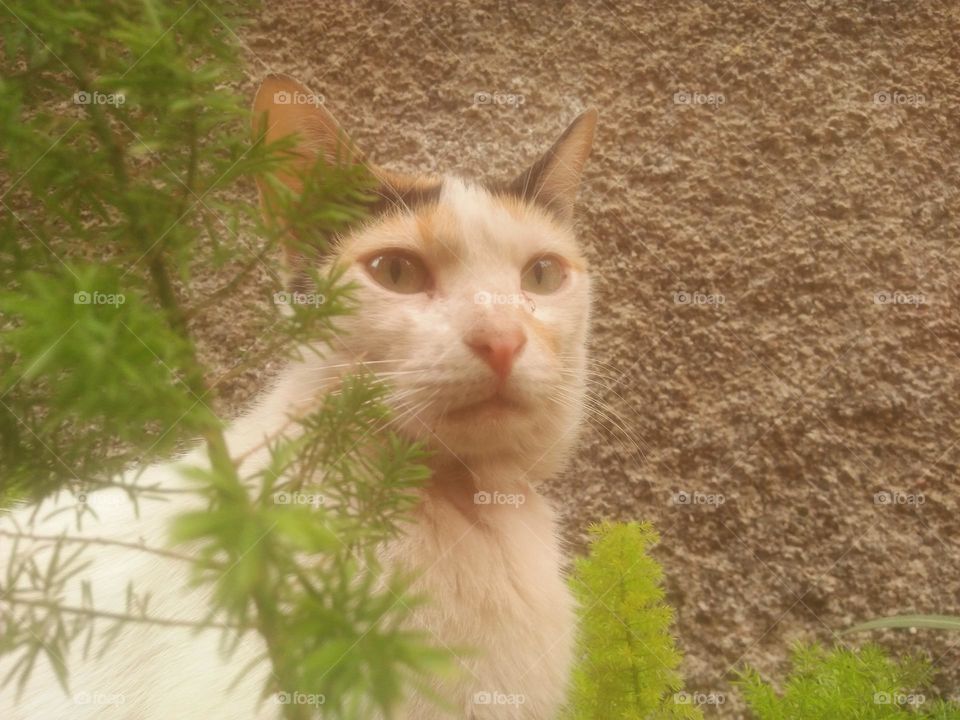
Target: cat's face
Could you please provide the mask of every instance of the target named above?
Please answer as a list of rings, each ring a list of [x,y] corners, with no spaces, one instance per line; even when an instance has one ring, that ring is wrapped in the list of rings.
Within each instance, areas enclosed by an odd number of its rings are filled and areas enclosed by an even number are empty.
[[[532,465],[551,471],[572,442],[581,419],[590,292],[586,262],[575,240],[571,222],[573,194],[592,139],[595,113],[581,117],[537,164],[511,184],[491,188],[455,178],[411,178],[388,174],[390,186],[382,211],[342,238],[329,261],[344,267],[345,277],[356,285],[357,311],[338,322],[337,351],[348,360],[358,360],[387,383],[396,426],[408,437],[419,439],[438,452],[452,454],[468,464],[493,458],[523,458],[531,463],[531,480],[540,475]],[[274,118],[288,106],[263,108]],[[314,117],[308,124],[315,129],[320,121]]]
[[[500,196],[450,177],[439,186],[436,200],[389,216],[346,239],[339,258],[358,287],[359,311],[344,321],[346,351],[363,358],[390,383],[397,421],[404,432],[462,456],[475,456],[478,452],[545,451],[544,443],[556,443],[578,420],[589,307],[589,281],[586,265],[568,225],[555,221],[548,212],[511,196]]]

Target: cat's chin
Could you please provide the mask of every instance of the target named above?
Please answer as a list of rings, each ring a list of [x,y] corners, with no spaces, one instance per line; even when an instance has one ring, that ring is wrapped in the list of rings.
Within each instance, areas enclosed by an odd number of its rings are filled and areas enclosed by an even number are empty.
[[[514,400],[501,397],[492,397],[487,399],[472,402],[444,412],[433,418],[421,417],[416,420],[404,423],[404,434],[415,435],[417,439],[432,444],[445,445],[456,452],[465,451],[474,454],[490,449],[499,450],[519,433],[524,434],[532,431],[531,417],[534,413],[532,409]],[[461,447],[455,450],[454,445]]]
[[[467,404],[429,420],[425,417],[420,421],[406,424],[402,432],[411,439],[421,442],[440,455],[448,455],[471,467],[476,463],[515,464],[525,469],[554,467],[554,455],[562,456],[577,434],[572,432],[575,419],[563,413],[548,413],[540,405],[528,405],[516,399],[492,398]]]
[[[436,453],[460,459],[469,465],[476,463],[514,463],[525,470],[536,465],[548,466],[553,455],[562,454],[575,437],[580,411],[576,401],[577,390],[553,379],[550,383],[542,377],[532,379],[518,376],[505,383],[483,382],[464,383],[453,390],[443,386],[443,394],[431,393],[417,413],[403,413],[401,406],[395,428],[401,435],[425,445]]]
[[[511,415],[522,415],[531,411],[528,405],[514,398],[497,393],[487,398],[462,405],[449,411],[445,415],[445,420],[468,422],[472,421],[476,422],[491,416],[505,418]]]

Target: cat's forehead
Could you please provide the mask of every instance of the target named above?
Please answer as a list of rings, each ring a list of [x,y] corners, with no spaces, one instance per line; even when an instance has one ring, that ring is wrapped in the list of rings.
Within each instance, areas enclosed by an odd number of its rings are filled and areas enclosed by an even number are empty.
[[[456,176],[445,176],[441,178],[419,178],[396,191],[392,201],[345,250],[350,255],[359,255],[386,247],[395,247],[420,252],[439,265],[472,263],[525,263],[534,253],[558,253],[581,270],[585,263],[570,227],[552,216],[549,211],[516,195]]]

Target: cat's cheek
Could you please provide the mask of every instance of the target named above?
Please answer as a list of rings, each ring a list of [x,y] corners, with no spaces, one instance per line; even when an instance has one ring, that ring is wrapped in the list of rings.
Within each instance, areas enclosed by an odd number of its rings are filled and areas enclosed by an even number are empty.
[[[359,294],[357,305],[352,313],[342,318],[338,318],[336,330],[348,354],[362,359],[394,359],[410,357],[411,343],[415,341],[418,327],[422,321],[424,310],[422,298],[411,299],[407,296],[396,294],[392,295],[378,289],[364,288],[364,292]]]

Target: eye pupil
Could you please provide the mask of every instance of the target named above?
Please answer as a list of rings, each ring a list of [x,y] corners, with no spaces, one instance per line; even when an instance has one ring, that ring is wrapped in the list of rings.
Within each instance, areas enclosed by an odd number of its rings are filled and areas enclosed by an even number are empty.
[[[537,284],[542,284],[543,279],[544,267],[545,262],[541,260],[536,263],[534,267],[534,273]]]
[[[390,267],[390,271],[389,269],[391,280],[395,283],[397,283],[399,279],[402,272],[402,267],[401,260],[395,257],[391,259]]]

